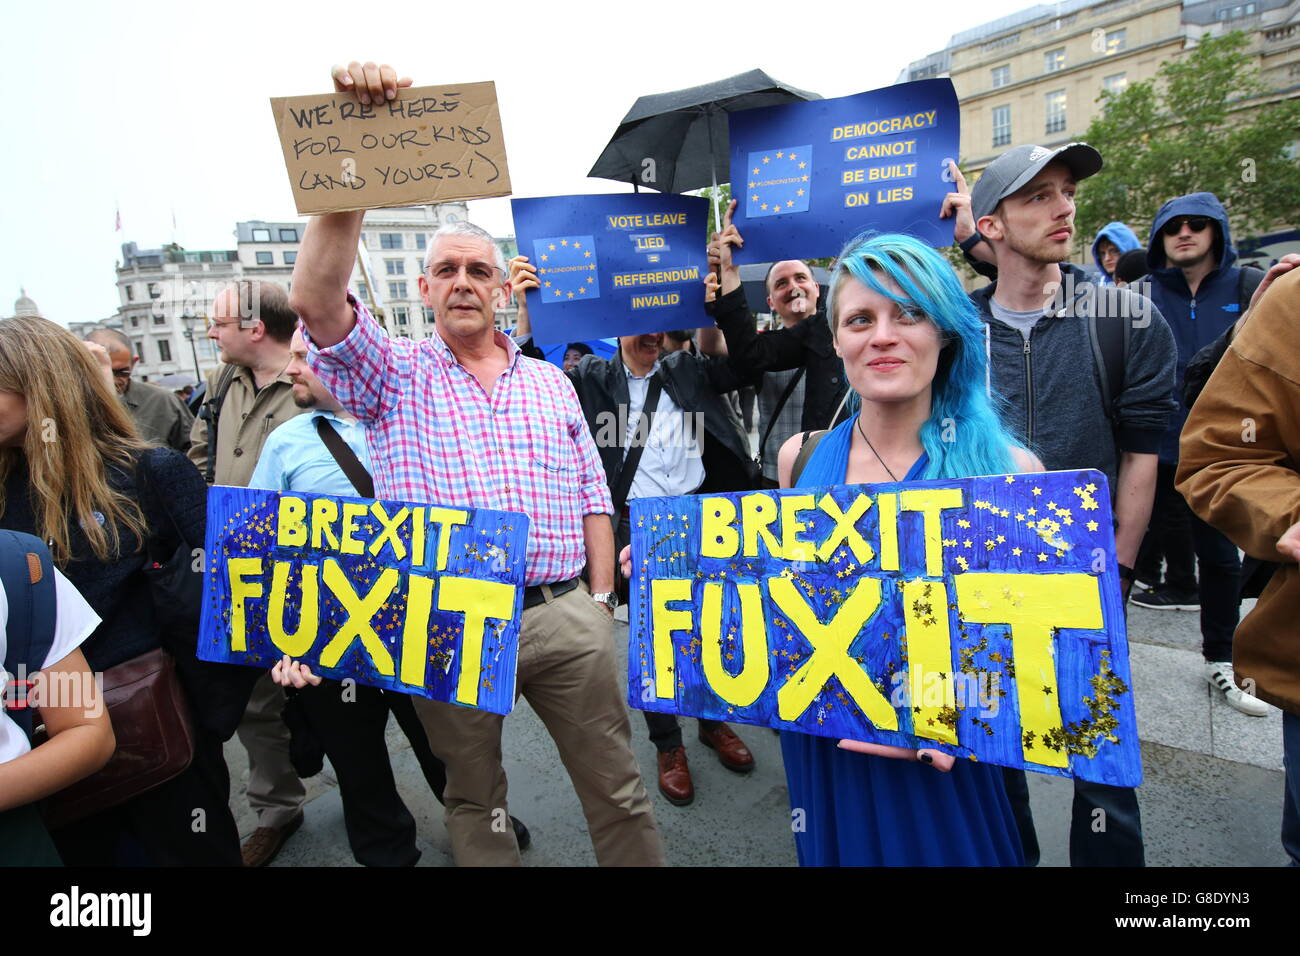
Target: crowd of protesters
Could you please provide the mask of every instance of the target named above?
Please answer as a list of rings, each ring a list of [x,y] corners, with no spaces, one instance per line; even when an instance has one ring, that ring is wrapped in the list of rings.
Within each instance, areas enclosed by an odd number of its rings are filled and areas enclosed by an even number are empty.
[[[701,293],[701,329],[622,336],[611,359],[570,342],[561,368],[540,360],[522,293],[539,285],[526,256],[506,263],[489,233],[463,221],[442,226],[429,241],[418,289],[436,324],[427,341],[390,337],[349,288],[363,213],[321,214],[305,230],[290,292],[270,282],[235,281],[211,302],[209,330],[222,362],[202,386],[197,418],[179,396],[133,379],[130,341],[108,329],[86,341],[37,316],[0,320],[0,692],[0,864],[265,866],[304,822],[307,777],[329,759],[340,785],[347,839],[359,864],[414,865],[415,819],[396,789],[383,732],[391,711],[411,744],[432,796],[442,805],[457,865],[517,865],[532,837],[509,811],[498,714],[370,688],[347,689],[287,657],[269,671],[198,661],[194,559],[204,548],[207,487],[215,484],[385,498],[528,513],[530,519],[517,686],[552,736],[579,799],[600,865],[664,865],[660,827],[632,749],[632,723],[610,636],[614,611],[626,598],[630,501],[656,496],[1095,468],[1109,478],[1124,599],[1155,610],[1199,609],[1207,684],[1245,716],[1283,709],[1285,777],[1282,846],[1300,866],[1300,499],[1300,272],[1292,255],[1264,270],[1239,266],[1225,206],[1209,192],[1171,198],[1152,216],[1146,248],[1128,223],[1110,222],[1091,240],[1092,269],[1073,265],[1075,197],[1105,161],[1090,145],[1018,146],[990,163],[969,191],[959,169],[942,208],[969,263],[993,281],[967,294],[948,260],[912,237],[867,232],[847,240],[824,289],[801,259],[771,264],[764,303],[780,326],[760,333],[731,254],[745,242],[728,213],[707,249],[713,272]],[[803,865],[1035,865],[1039,848],[1024,773],[913,750],[781,732],[791,805],[809,814],[794,843]],[[1072,865],[1144,865],[1139,791],[1076,780],[1069,840]],[[658,756],[657,790],[673,805],[690,805],[695,792],[678,719],[644,713]],[[331,71],[336,95],[383,103],[411,83],[387,67],[355,63]],[[107,713],[95,674],[146,681],[162,710],[186,711],[183,729],[124,707]],[[249,757],[248,799],[258,823],[241,845],[222,745],[237,734]],[[731,726],[701,718],[697,737],[730,771],[749,773],[755,757]],[[746,388],[758,395],[757,449],[733,397]],[[513,293],[520,307],[513,336],[495,330],[496,308]],[[593,439],[609,416],[627,426],[610,441]],[[1239,622],[1242,596],[1259,597],[1257,609]],[[178,740],[187,759],[167,765]]]

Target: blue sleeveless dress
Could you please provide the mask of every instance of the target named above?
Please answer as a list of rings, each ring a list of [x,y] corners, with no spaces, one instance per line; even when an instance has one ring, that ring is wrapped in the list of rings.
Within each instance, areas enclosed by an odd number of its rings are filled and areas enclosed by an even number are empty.
[[[792,811],[805,811],[794,819],[797,854],[801,866],[1023,866],[1023,854],[1014,816],[1004,789],[1001,767],[959,759],[948,774],[921,763],[839,750],[836,739],[783,731],[780,735]],[[844,484],[853,422],[852,418],[823,438],[800,477],[799,486]],[[903,480],[919,480],[929,462],[924,453]]]

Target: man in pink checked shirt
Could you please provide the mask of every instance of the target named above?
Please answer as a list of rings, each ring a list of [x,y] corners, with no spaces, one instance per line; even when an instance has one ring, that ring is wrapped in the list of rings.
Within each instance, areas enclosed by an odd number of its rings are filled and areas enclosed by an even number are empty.
[[[465,222],[443,226],[431,239],[419,285],[424,303],[435,313],[436,331],[422,343],[390,338],[347,290],[363,219],[361,211],[322,215],[309,222],[295,266],[290,303],[307,331],[310,367],[347,410],[368,426],[377,497],[523,512],[531,517],[517,686],[549,729],[582,804],[600,865],[662,865],[663,847],[630,741],[629,721],[610,636],[614,566],[611,503],[597,451],[572,388],[560,369],[522,356],[514,342],[494,329],[494,309],[509,293],[501,253],[487,233]],[[458,865],[519,865],[519,854],[507,807],[507,782],[500,758],[502,716],[415,697],[432,751],[447,765],[446,821]],[[397,78],[391,67],[356,63],[332,70],[337,93],[355,92],[362,104],[390,101],[411,80]],[[589,569],[590,589],[577,578],[585,564]]]

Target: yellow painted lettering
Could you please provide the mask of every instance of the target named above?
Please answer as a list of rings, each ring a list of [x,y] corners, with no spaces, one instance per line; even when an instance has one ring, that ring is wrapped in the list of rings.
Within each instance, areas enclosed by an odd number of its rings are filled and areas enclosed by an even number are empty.
[[[878,496],[877,503],[880,534],[880,571],[899,571],[899,560],[897,534],[897,493],[883,493]]]
[[[1058,628],[1102,629],[1103,623],[1098,578],[1086,573],[1050,574],[990,573],[954,574],[958,602],[965,622],[981,624],[1005,624],[1010,625],[1024,759],[1029,762],[1061,768],[1068,767],[1068,755],[1059,747],[1054,749],[1044,744],[1044,734],[1051,740],[1062,727],[1055,663],[1054,631]]]
[[[316,641],[318,630],[319,592],[318,584],[319,566],[313,563],[303,565],[301,571],[300,595],[292,602],[288,601],[288,581],[290,561],[274,561],[272,567],[272,578],[267,621],[268,633],[273,644],[285,654],[295,658],[305,656]],[[284,625],[284,615],[286,603],[295,604],[299,610],[299,621],[297,629],[291,633],[286,631]]]
[[[411,520],[412,524],[411,547],[412,562],[414,566],[422,566],[428,563],[425,551],[425,516],[423,507],[415,507],[412,512]]]
[[[738,532],[732,525],[736,517],[736,508],[732,499],[721,497],[708,497],[701,502],[701,553],[704,557],[723,558],[735,556],[739,549],[740,540]]]
[[[874,552],[870,545],[862,536],[855,526],[857,522],[874,503],[868,494],[859,495],[850,505],[847,512],[842,512],[830,494],[825,494],[818,503],[818,507],[835,521],[835,527],[817,551],[817,557],[822,561],[828,561],[841,544],[847,544],[859,563],[866,564],[873,558]]]
[[[815,498],[810,495],[787,495],[780,498],[780,507],[783,557],[788,561],[812,561],[815,555],[815,549],[812,543],[799,537],[800,533],[806,531],[806,524],[798,520],[799,512],[815,509]]]
[[[354,537],[357,532],[356,521],[370,510],[366,503],[346,502],[342,506],[342,517],[339,549],[342,553],[352,555],[362,555],[365,551],[365,544]]]
[[[733,675],[727,670],[723,662],[721,611],[724,585],[720,583],[706,583],[704,587],[701,622],[701,633],[708,636],[702,641],[701,656],[704,676],[712,690],[722,699],[734,706],[743,707],[752,704],[763,692],[769,677],[766,632],[760,585],[752,584],[737,584],[741,608],[740,645],[743,660],[741,673]]]
[[[430,506],[428,510],[428,519],[431,524],[436,523],[440,524],[435,570],[440,571],[446,569],[451,532],[454,527],[466,524],[468,520],[468,512],[464,510],[435,507]]]
[[[954,721],[943,721],[941,712],[946,708],[955,713],[955,700],[947,588],[945,583],[914,580],[904,583],[902,594],[914,732],[919,736],[952,744],[959,743]]]
[[[263,568],[262,558],[229,558],[226,563],[231,597],[231,651],[247,651],[246,611],[245,604],[246,599],[261,597],[263,593],[263,586],[260,580],[245,580],[245,578],[260,576]]]
[[[277,531],[277,545],[300,547],[306,543],[307,531],[305,523],[306,511],[306,503],[303,499],[293,496],[281,495],[278,506]]]
[[[849,647],[870,618],[876,614],[881,604],[881,579],[862,577],[829,622],[822,624],[789,578],[776,577],[769,580],[770,595],[778,607],[813,648],[811,655],[777,692],[778,716],[783,720],[792,722],[798,719],[820,693],[830,678],[835,677],[874,726],[881,729],[898,730],[897,714],[886,698],[848,654]]]
[[[681,610],[667,608],[669,602],[690,601],[692,597],[692,581],[688,579],[657,579],[651,581],[651,613],[653,650],[655,662],[655,691],[657,698],[672,700],[675,696],[674,666],[675,660],[672,641],[673,632],[691,633],[693,626],[693,613],[691,609]],[[709,512],[706,504],[705,513]]]
[[[338,516],[338,507],[335,501],[325,498],[317,498],[311,502],[311,547],[316,548],[322,548],[322,538],[328,539],[330,549],[340,550],[340,544],[331,526]]]
[[[942,552],[940,516],[940,511],[961,507],[964,499],[960,488],[928,488],[902,491],[900,503],[903,511],[920,511],[924,517],[923,530],[927,577],[939,577],[942,573]]]
[[[482,652],[486,619],[511,620],[514,614],[516,585],[459,577],[443,576],[438,582],[438,606],[440,610],[464,613],[464,623],[460,654],[460,665],[457,683],[456,700],[460,703],[472,706],[477,706],[479,684],[482,668]],[[454,523],[465,522],[444,522],[444,530]]]
[[[758,556],[758,539],[761,537],[771,556],[778,558],[782,556],[781,546],[770,530],[770,526],[778,520],[778,510],[773,500],[768,494],[754,493],[741,496],[741,521],[743,544],[743,554],[748,557]]]
[[[400,679],[405,684],[420,687],[425,685],[429,639],[428,629],[432,603],[433,578],[411,573],[409,577],[406,611],[403,625]]]
[[[381,533],[374,538],[369,547],[369,553],[376,557],[387,540],[396,560],[403,560],[406,555],[406,549],[400,538],[399,529],[410,514],[410,510],[404,506],[390,518],[380,502],[376,501],[370,505],[370,510],[382,526]]]
[[[340,629],[322,650],[319,659],[322,666],[334,668],[354,640],[360,640],[363,649],[380,674],[391,677],[395,671],[393,658],[371,625],[372,619],[384,604],[399,582],[399,572],[392,568],[383,570],[368,594],[363,598],[358,596],[347,577],[334,559],[326,559],[323,563],[323,581],[338,599],[347,617]]]

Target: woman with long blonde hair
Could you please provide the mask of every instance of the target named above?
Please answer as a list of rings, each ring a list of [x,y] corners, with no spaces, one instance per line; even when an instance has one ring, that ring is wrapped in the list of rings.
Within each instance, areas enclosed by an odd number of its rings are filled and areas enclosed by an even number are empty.
[[[97,673],[169,643],[157,615],[146,569],[170,559],[180,547],[203,548],[207,487],[192,463],[171,449],[150,446],[141,438],[89,350],[72,333],[44,319],[26,316],[0,320],[0,527],[33,534],[48,542],[56,565],[77,588],[103,622],[81,646],[90,668]],[[229,781],[218,737],[203,729],[203,715],[195,713],[195,758],[187,771],[156,788],[53,834],[60,853],[68,864],[239,864],[238,836],[227,804]],[[192,684],[193,641],[186,647],[169,646],[191,701],[202,694]],[[196,833],[192,826],[196,809],[204,809],[205,829]]]

